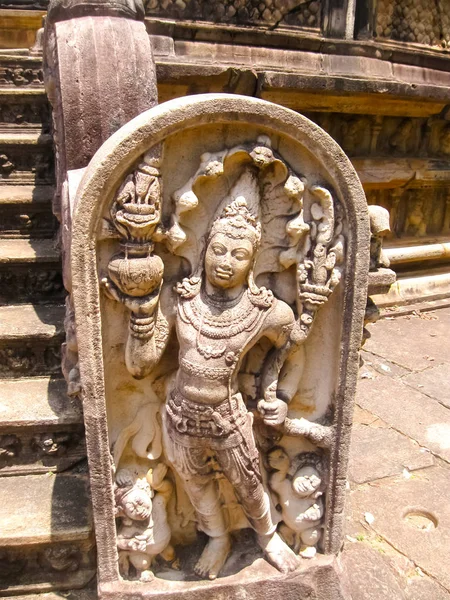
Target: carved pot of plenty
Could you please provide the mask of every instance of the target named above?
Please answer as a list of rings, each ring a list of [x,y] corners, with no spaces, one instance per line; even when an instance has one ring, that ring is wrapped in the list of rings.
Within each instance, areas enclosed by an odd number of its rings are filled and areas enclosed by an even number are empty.
[[[108,271],[111,279],[124,294],[137,297],[142,297],[151,294],[159,285],[163,275],[164,267],[163,262],[158,255],[134,256],[125,253],[114,256],[108,264]]]

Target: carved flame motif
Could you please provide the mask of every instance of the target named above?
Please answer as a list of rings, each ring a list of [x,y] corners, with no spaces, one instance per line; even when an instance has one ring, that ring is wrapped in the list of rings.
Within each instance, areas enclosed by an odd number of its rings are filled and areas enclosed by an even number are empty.
[[[119,190],[111,212],[115,227],[125,239],[133,243],[141,244],[150,242],[156,228],[160,221],[160,202],[161,192],[159,167],[160,161],[158,156],[146,155],[143,163],[139,164],[135,172],[129,175]]]

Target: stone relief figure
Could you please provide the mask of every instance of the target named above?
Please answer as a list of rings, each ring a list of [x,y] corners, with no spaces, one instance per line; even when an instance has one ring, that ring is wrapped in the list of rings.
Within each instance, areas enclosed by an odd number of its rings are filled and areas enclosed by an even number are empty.
[[[164,472],[166,491],[158,491],[159,482],[150,484],[139,463],[128,477],[118,464],[130,439],[137,457],[144,458],[150,444],[160,444],[154,414],[151,426],[144,427],[145,408],[120,437],[113,452],[116,474],[116,506],[121,520],[117,540],[124,574],[131,563],[143,580],[149,580],[152,558],[159,554],[171,561],[174,557],[165,507],[181,486],[193,509],[198,529],[209,537],[194,572],[204,580],[218,577],[231,551],[231,531],[242,526],[252,527],[266,559],[284,574],[297,568],[299,550],[305,546],[313,548],[320,537],[320,521],[323,513],[321,478],[313,465],[299,467],[293,485],[285,479],[290,466],[288,453],[280,449],[277,463],[273,450],[267,461],[274,472],[267,481],[263,453],[284,436],[301,437],[317,448],[331,445],[332,427],[289,415],[289,406],[298,390],[305,363],[305,345],[319,308],[325,304],[340,280],[345,245],[339,208],[328,189],[302,181],[271,149],[269,140],[262,135],[256,143],[203,155],[197,173],[171,197],[175,205],[169,229],[161,226],[161,193],[158,156],[149,153],[120,189],[110,215],[121,238],[121,252],[111,258],[102,287],[109,298],[124,304],[130,311],[125,357],[127,369],[137,379],[152,377],[168,348],[170,338],[176,337],[179,353],[165,384],[165,403],[161,408],[162,450],[147,453],[149,460],[160,460],[153,473]],[[189,264],[190,275],[164,285],[165,267],[154,244]],[[217,473],[239,505],[241,520],[224,508]],[[286,532],[282,537],[277,530],[277,520],[283,520]],[[272,504],[280,503],[282,512],[275,519]],[[155,502],[161,497],[159,515],[155,515]],[[201,195],[215,189],[207,203]],[[289,276],[292,285],[283,284],[283,274]],[[152,490],[158,490],[151,509]]]
[[[317,456],[306,453],[301,454],[292,462],[283,447],[274,447],[268,454],[268,464],[273,471],[269,478],[269,486],[277,494],[283,521],[279,527],[280,533],[287,543],[302,556],[308,558],[314,557],[316,553],[316,546],[321,536],[321,521],[324,511],[322,496],[323,492],[323,482],[317,466]]]
[[[116,515],[120,520],[117,539],[119,552],[119,565],[123,574],[129,575],[129,569],[132,565],[139,575],[140,581],[151,581],[153,574],[150,569],[153,559],[159,555],[169,562],[175,562],[175,551],[170,544],[171,532],[167,519],[166,507],[172,492],[172,483],[165,477],[168,467],[161,462],[154,471],[149,471],[145,478],[137,479],[128,471],[124,469],[117,472],[115,491]]]
[[[405,229],[405,234],[423,237],[422,236],[426,235],[426,230],[427,226],[424,211],[423,199],[414,199],[408,211],[406,218]]]
[[[412,144],[411,140],[414,136],[413,137],[414,129],[414,123],[412,119],[407,118],[402,120],[397,127],[389,139],[389,145],[391,149],[401,154],[407,154],[411,149]]]
[[[368,207],[369,213],[371,235],[370,248],[370,271],[374,271],[381,267],[382,268],[389,268],[390,264],[389,259],[384,252],[382,247],[384,238],[388,236],[391,231],[390,222],[390,215],[388,210],[383,207],[375,205],[371,205]]]

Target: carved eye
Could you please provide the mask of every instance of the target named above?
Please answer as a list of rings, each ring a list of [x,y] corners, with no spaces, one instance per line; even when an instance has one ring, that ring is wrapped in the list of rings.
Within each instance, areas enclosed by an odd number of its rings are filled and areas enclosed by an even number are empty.
[[[238,249],[233,252],[233,257],[240,261],[247,260],[249,257],[249,253],[244,249]]]
[[[217,243],[213,243],[211,247],[215,255],[219,256],[224,255],[226,254],[227,250],[225,246],[221,244]]]

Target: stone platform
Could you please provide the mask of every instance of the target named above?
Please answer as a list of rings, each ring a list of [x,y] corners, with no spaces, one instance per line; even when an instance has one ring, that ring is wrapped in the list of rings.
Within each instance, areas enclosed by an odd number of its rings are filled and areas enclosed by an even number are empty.
[[[372,338],[368,341],[362,354],[365,362],[360,371],[355,414],[349,478],[350,482],[346,541],[343,558],[354,600],[446,600],[450,599],[450,457],[450,307],[434,311],[415,313],[406,316],[385,318],[371,327]]]

